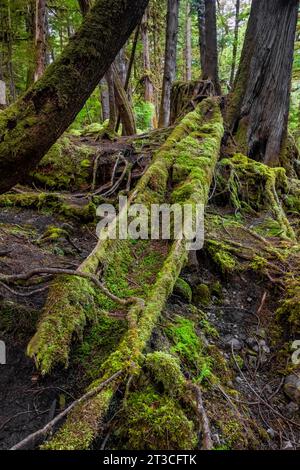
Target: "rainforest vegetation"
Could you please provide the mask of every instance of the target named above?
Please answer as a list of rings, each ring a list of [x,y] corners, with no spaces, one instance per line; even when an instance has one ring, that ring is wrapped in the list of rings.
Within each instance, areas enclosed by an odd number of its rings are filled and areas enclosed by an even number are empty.
[[[0,0],[0,450],[300,450],[300,29],[299,0]],[[128,198],[129,205],[151,209],[154,205],[204,207],[204,243],[198,250],[190,250],[184,238],[172,237],[106,237],[99,236],[100,207],[113,207],[116,214],[109,227],[121,227],[123,214],[120,196]]]

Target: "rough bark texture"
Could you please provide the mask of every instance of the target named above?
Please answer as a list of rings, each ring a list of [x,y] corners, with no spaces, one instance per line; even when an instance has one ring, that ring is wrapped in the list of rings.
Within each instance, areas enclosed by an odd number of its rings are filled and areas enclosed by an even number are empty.
[[[109,112],[109,119],[108,132],[110,133],[114,133],[115,131],[116,126],[117,122],[117,111],[115,95],[114,80],[113,74],[112,67],[110,67],[105,76],[108,88],[108,92]]]
[[[89,11],[91,7],[91,0],[78,0],[79,5],[82,15],[85,16]]]
[[[202,75],[205,68],[206,45],[205,24],[205,0],[197,0],[197,9],[198,21],[199,39],[200,57],[200,61],[202,73]]]
[[[46,62],[46,0],[36,0],[35,17],[35,44],[36,54],[35,66],[34,81],[37,81],[43,74],[45,70]]]
[[[165,65],[164,72],[163,87],[159,121],[159,127],[166,127],[169,125],[170,115],[170,104],[172,83],[174,82],[176,73],[177,38],[178,36],[178,26],[179,6],[180,0],[168,0],[167,30],[166,35]]]
[[[192,28],[191,15],[190,0],[186,0],[186,9],[185,32],[185,48],[184,52],[185,66],[185,80],[188,81],[192,80]]]
[[[262,161],[271,166],[277,165],[286,135],[289,109],[294,43],[299,2],[298,0],[267,0],[263,1],[253,0],[242,56],[233,91],[229,97],[227,111],[227,119],[228,133],[235,134],[235,139],[241,146],[243,151],[252,158]]]
[[[99,86],[100,90],[100,95],[102,114],[102,118],[103,122],[109,119],[110,115],[109,110],[109,99],[108,86],[107,81],[103,78],[101,81]]]
[[[140,20],[149,0],[98,0],[91,12],[87,14],[82,26],[78,32],[70,41],[69,45],[61,56],[55,63],[50,65],[41,79],[13,106],[1,113],[0,122],[0,192],[5,192],[21,180],[41,159],[62,133],[66,130],[91,94]]]
[[[240,12],[240,0],[236,0],[236,5],[235,23],[234,38],[233,51],[232,62],[231,71],[230,82],[230,87],[232,87],[233,86],[236,68],[237,54],[238,46],[239,32]]]
[[[141,24],[141,34],[143,46],[143,56],[144,78],[144,97],[145,101],[154,104],[154,88],[151,77],[151,71],[150,48],[149,40],[148,21],[148,11],[146,11]],[[157,127],[156,117],[154,115],[151,124],[151,128]]]
[[[4,109],[6,106],[6,85],[4,81],[0,79],[0,110]]]
[[[114,86],[114,90],[115,98],[118,109],[123,127],[123,135],[132,135],[136,134],[136,129],[135,120],[132,108],[125,91],[120,77],[116,68],[115,65],[112,65],[113,80]]]
[[[216,16],[216,0],[205,0],[205,53],[202,72],[202,76],[203,80],[210,80],[214,85],[217,96],[221,94],[221,89],[219,81],[218,70],[218,56],[217,39]]]

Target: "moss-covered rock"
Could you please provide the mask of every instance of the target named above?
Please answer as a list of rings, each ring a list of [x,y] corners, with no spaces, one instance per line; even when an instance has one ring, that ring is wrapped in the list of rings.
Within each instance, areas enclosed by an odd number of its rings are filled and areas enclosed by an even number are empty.
[[[177,295],[178,295],[184,299],[187,303],[191,303],[192,299],[192,290],[190,286],[184,279],[180,278],[177,279],[174,289],[174,293]]]

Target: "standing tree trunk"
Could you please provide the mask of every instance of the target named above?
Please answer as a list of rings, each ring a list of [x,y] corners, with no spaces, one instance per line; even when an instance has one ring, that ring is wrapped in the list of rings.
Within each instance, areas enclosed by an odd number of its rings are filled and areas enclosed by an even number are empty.
[[[206,48],[206,44],[205,23],[205,0],[196,0],[196,5],[198,21],[199,40],[200,60],[202,75],[205,68]]]
[[[91,7],[91,0],[78,0],[79,5],[80,9],[81,12],[84,17],[89,11]]]
[[[299,0],[253,0],[240,64],[232,94],[228,97],[227,116],[227,133],[236,135],[236,140],[244,152],[252,158],[262,161],[271,166],[276,166],[279,162],[280,154],[286,137],[290,99],[294,44],[298,12]]]
[[[87,15],[79,31],[70,41],[64,52],[57,61],[49,66],[42,77],[13,107],[9,108],[1,113],[0,130],[0,193],[6,191],[24,178],[38,163],[45,154],[73,121],[114,60],[117,54],[141,19],[149,0],[97,0],[89,15]]]
[[[9,0],[7,2],[7,29],[6,34],[7,56],[7,71],[9,79],[9,83],[10,95],[11,101],[14,102],[17,97],[16,93],[16,89],[14,77],[13,56],[13,38],[11,14],[11,4]]]
[[[0,49],[0,111],[6,108],[6,84],[4,80],[3,68],[3,64],[2,53]]]
[[[100,95],[102,114],[102,121],[104,122],[109,119],[110,115],[109,106],[109,97],[108,86],[107,81],[103,78],[100,83],[99,87],[100,91]]]
[[[112,68],[113,67],[110,67],[105,76],[108,88],[109,111],[109,115],[108,134],[113,134],[115,131],[117,123],[117,110],[115,94],[114,79]]]
[[[144,84],[144,97],[145,101],[150,103],[154,105],[154,89],[153,84],[151,78],[151,72],[150,49],[149,44],[148,21],[148,11],[146,11],[143,18],[141,25],[141,32],[143,48],[143,52]],[[157,117],[153,116],[152,121],[152,128],[157,127],[156,122],[156,118]]]
[[[168,0],[167,28],[166,33],[165,61],[163,83],[162,97],[160,110],[159,123],[159,127],[166,127],[169,125],[170,117],[170,104],[172,84],[174,82],[176,75],[176,68],[177,46],[178,32],[179,8],[180,0]]]
[[[219,80],[218,69],[218,59],[217,38],[216,15],[216,0],[205,0],[205,55],[203,59],[203,63],[202,76],[203,80],[210,80],[213,84],[217,95],[221,95],[221,89]]]
[[[122,82],[117,69],[114,63],[111,68],[112,70],[112,76],[113,80],[115,101],[118,109],[123,127],[123,135],[132,135],[136,134],[136,129],[135,120],[132,108],[125,90],[124,89]],[[115,123],[115,129],[117,123]]]
[[[191,81],[192,79],[192,32],[191,15],[190,0],[186,0],[186,7],[185,30],[185,47],[184,51],[185,67],[185,81]]]
[[[235,20],[234,41],[233,48],[232,63],[231,67],[230,84],[230,88],[231,90],[233,85],[235,76],[237,57],[238,46],[239,32],[240,12],[240,0],[236,0],[236,9]]]
[[[35,39],[36,57],[35,66],[34,81],[36,82],[43,74],[45,70],[46,62],[46,0],[36,0],[35,19]]]

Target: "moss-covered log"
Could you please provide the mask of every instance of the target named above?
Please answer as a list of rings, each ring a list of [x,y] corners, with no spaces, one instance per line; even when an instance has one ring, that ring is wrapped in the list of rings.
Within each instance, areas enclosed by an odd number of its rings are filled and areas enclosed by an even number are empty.
[[[0,120],[0,192],[5,192],[21,180],[27,173],[33,169],[50,148],[68,127],[98,84],[122,47],[140,20],[149,0],[97,0],[92,10],[86,15],[81,28],[72,39],[59,59],[49,66],[42,78],[22,97],[13,105],[1,113]]]
[[[213,99],[208,99],[198,106],[195,111],[186,116],[157,154],[154,161],[131,196],[132,201],[148,204],[155,202],[165,201],[167,196],[173,203],[206,204],[216,163],[218,159],[223,130],[222,118],[218,101]],[[143,291],[144,305],[138,304],[132,306],[126,313],[128,321],[128,329],[118,347],[103,364],[98,376],[107,377],[115,371],[133,372],[141,365],[143,358],[142,354],[171,292],[188,257],[186,239],[170,242],[158,242],[159,246],[165,249],[165,260],[163,264],[153,266],[151,282]],[[58,360],[66,362],[73,332],[78,326],[83,329],[86,317],[86,304],[89,298],[90,286],[78,286],[81,290],[79,297],[80,303],[75,306],[68,293],[70,287],[60,281],[60,285],[65,287],[53,308],[54,284],[43,317],[36,334],[28,348],[29,354],[37,359],[37,365],[43,373],[48,373]],[[111,387],[71,413],[66,423],[56,436],[46,447],[52,449],[85,449],[89,447],[98,430],[99,423],[107,411],[112,397],[121,383],[117,379]],[[106,241],[99,244],[80,269],[97,272],[99,265],[105,266],[104,277],[110,272],[120,282],[120,277],[111,258],[114,251],[119,265],[124,263],[128,258],[125,248],[130,241]],[[143,253],[147,246],[152,259],[157,249],[150,242],[146,242]],[[102,299],[102,309],[112,312],[114,308]],[[173,190],[168,193],[168,180],[173,173]],[[141,268],[137,279],[144,277]]]

